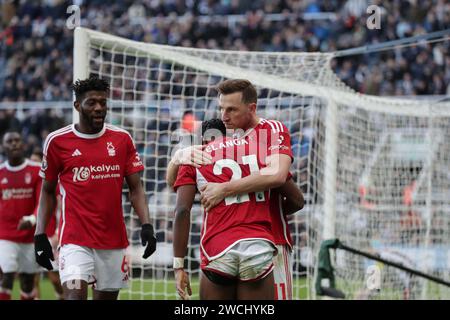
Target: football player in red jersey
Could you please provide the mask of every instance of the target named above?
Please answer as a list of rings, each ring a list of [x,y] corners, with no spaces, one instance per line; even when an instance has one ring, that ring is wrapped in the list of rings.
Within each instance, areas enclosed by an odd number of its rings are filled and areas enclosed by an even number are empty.
[[[234,136],[244,138],[249,141],[251,147],[259,150],[263,161],[266,166],[258,172],[254,171],[251,175],[239,180],[234,180],[224,183],[209,183],[203,186],[201,190],[202,203],[207,210],[212,208],[225,198],[251,192],[267,190],[281,186],[285,183],[293,157],[290,142],[290,135],[288,129],[283,123],[273,120],[268,120],[258,117],[256,113],[257,103],[257,93],[255,87],[246,79],[231,79],[221,82],[217,87],[219,94],[219,102],[221,117],[227,129],[235,130]]]
[[[255,87],[246,79],[232,79],[221,82],[217,87],[219,94],[219,103],[222,119],[227,129],[234,130],[234,136],[246,139],[250,144],[249,148],[257,148],[260,152],[261,160],[265,167],[258,171],[255,170],[252,174],[241,179],[233,179],[224,183],[207,183],[200,188],[201,194],[201,200],[206,210],[210,210],[225,198],[253,192],[259,192],[279,187],[284,184],[288,175],[290,165],[293,159],[291,148],[289,131],[283,123],[273,120],[268,120],[258,117],[256,112],[257,106],[257,93]],[[285,219],[274,219],[274,227],[283,231],[283,236],[275,240],[277,244],[283,245],[284,259],[276,259],[285,263],[279,266],[291,271],[290,252],[289,244],[290,240]],[[276,290],[275,298],[290,298],[292,290],[291,280],[292,276],[284,272],[286,280],[277,276],[275,271],[275,276],[281,287]],[[297,197],[297,206],[300,210],[303,205],[303,198]],[[279,212],[280,218],[285,216]],[[272,209],[272,215],[277,214]]]
[[[46,233],[50,240],[52,247],[54,256],[57,261],[58,252],[57,248],[58,244],[57,225],[57,217],[61,207],[60,204],[60,196],[58,193],[57,200],[57,207],[54,214],[51,217],[46,229]],[[55,295],[58,300],[63,300],[63,289],[59,277],[58,266],[56,263],[54,266],[56,270],[48,271],[47,274],[48,278],[52,284],[55,292]],[[43,154],[41,148],[35,147],[29,159],[38,163],[42,163]],[[36,273],[34,283],[36,294],[36,299],[40,299],[41,295],[40,285],[41,273]],[[48,270],[42,269],[46,271]]]
[[[109,86],[107,81],[93,77],[76,81],[73,87],[75,94],[74,108],[79,112],[79,122],[50,133],[44,144],[44,157],[40,173],[43,181],[35,238],[35,256],[38,263],[51,271],[52,249],[45,232],[49,217],[55,206],[56,198],[56,185],[58,184],[62,198],[61,203],[61,220],[59,234],[59,269],[65,299],[87,299],[88,283],[94,283],[93,299],[117,299],[120,289],[128,285],[129,273],[125,250],[129,244],[123,216],[122,201],[122,185],[125,178],[130,191],[130,201],[142,224],[141,231],[142,246],[146,246],[143,258],[148,258],[156,249],[156,241],[140,176],[144,168],[131,137],[127,131],[105,123]]]
[[[287,182],[281,187],[275,189],[271,189],[270,198],[270,210],[272,221],[272,230],[278,253],[274,260],[274,279],[275,299],[282,300],[292,299],[292,246],[292,242],[287,219],[287,215],[294,213],[302,209],[304,202],[302,193],[289,174]],[[193,166],[197,168],[211,163],[211,157],[207,152],[201,151],[205,148],[197,145],[178,150],[169,163],[167,174],[167,182],[170,187],[173,187],[178,172],[179,166],[183,164]],[[226,129],[220,119],[213,119],[203,122],[202,129],[203,133],[207,132],[204,143],[209,142],[207,136],[220,136],[226,134]],[[187,298],[186,293],[191,294],[189,279],[187,274],[183,269],[179,268],[175,270],[177,290],[179,294],[183,299]],[[177,216],[176,219],[180,219],[185,222],[178,225],[177,235],[181,229],[181,234],[187,237],[189,233],[189,215],[187,216]],[[185,248],[187,244],[186,240],[182,240],[181,248]],[[183,250],[179,250],[181,255],[183,254]],[[182,204],[187,202],[183,199]]]
[[[276,250],[271,229],[271,221],[269,209],[269,197],[268,192],[257,194],[249,194],[238,197],[230,197],[212,209],[204,212],[201,235],[201,262],[202,276],[200,282],[200,299],[273,299],[274,295],[273,264],[272,260]],[[179,169],[174,188],[177,192],[174,228],[174,266],[177,282],[177,291],[182,298],[186,298],[182,292],[183,282],[186,278],[183,266],[183,258],[185,254],[189,231],[190,213],[196,190],[209,181],[222,182],[248,175],[262,164],[257,160],[258,153],[246,148],[247,143],[243,139],[237,140],[224,137],[217,137],[214,141],[210,142],[204,150],[212,156],[212,164],[198,168],[182,165]]]
[[[0,166],[0,189],[1,193],[0,204],[0,267],[3,273],[0,289],[0,300],[10,300],[15,273],[19,272],[21,291],[21,300],[31,300],[35,299],[34,282],[34,277],[39,268],[34,259],[33,238],[36,212],[38,204],[39,191],[41,186],[41,179],[39,175],[39,164],[24,158],[24,147],[21,135],[17,132],[5,132],[3,139],[3,146],[8,160]]]

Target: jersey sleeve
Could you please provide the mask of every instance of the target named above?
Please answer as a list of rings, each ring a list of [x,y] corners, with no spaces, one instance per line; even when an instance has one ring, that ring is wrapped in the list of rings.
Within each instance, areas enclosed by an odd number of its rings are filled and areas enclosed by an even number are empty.
[[[177,177],[173,187],[175,191],[181,186],[186,185],[196,185],[196,170],[193,166],[185,165],[181,165],[178,171]]]
[[[290,133],[288,129],[282,122],[278,121],[271,121],[272,128],[271,133],[271,137],[269,141],[267,153],[268,156],[275,154],[285,154],[289,156],[292,162],[294,160],[291,145],[291,140]]]
[[[62,163],[61,159],[58,155],[58,148],[54,138],[53,140],[49,135],[44,143],[43,158],[39,175],[42,178],[48,181],[54,181],[58,179],[59,174],[62,169]]]
[[[134,143],[132,139],[128,134],[127,136],[127,156],[125,172],[125,176],[128,176],[133,174],[137,172],[143,171],[144,169],[143,163],[135,147]]]

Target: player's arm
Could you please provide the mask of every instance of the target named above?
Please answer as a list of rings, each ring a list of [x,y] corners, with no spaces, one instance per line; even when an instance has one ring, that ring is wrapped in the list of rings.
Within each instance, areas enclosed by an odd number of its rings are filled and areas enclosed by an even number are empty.
[[[54,260],[52,247],[45,233],[45,231],[51,216],[53,214],[56,204],[56,190],[57,180],[53,181],[43,180],[41,189],[35,234],[34,238],[36,262],[42,266],[49,270],[53,270],[50,260]]]
[[[141,230],[141,238],[143,246],[147,245],[143,256],[144,260],[154,253],[156,249],[156,238],[154,234],[154,229],[150,222],[150,218],[149,211],[146,199],[145,194],[141,181],[139,171],[130,175],[126,176],[126,181],[128,185],[129,189],[129,195],[131,204],[139,218],[142,225]]]
[[[198,145],[192,146],[177,150],[168,165],[166,175],[166,181],[168,186],[172,189],[177,177],[178,171],[180,165],[189,165],[193,166],[197,168],[203,165],[211,164],[212,158],[208,153],[203,151],[204,146]]]
[[[174,269],[176,281],[176,288],[179,295],[183,300],[187,300],[186,289],[190,296],[192,293],[188,275],[184,269],[184,258],[187,252],[187,247],[189,238],[190,224],[190,213],[195,198],[196,190],[196,185],[182,185],[177,190],[176,206],[175,209],[173,250],[174,252]]]
[[[274,154],[267,157],[266,160],[267,166],[263,168],[257,173],[253,173],[250,175],[241,179],[229,181],[229,182],[217,184],[218,183],[209,183],[201,188],[201,201],[207,211],[216,205],[226,197],[245,193],[256,192],[279,187],[285,183],[291,163],[291,156],[284,154]]]
[[[38,210],[39,206],[39,202],[40,194],[42,186],[42,178],[38,178],[36,184],[34,188],[35,206],[34,212],[29,215],[22,217],[22,218],[19,222],[17,229],[20,230],[30,229],[34,227],[36,225],[37,219]]]
[[[44,233],[56,206],[56,191],[57,181],[51,181],[43,180],[40,194],[36,228],[35,235],[43,234]]]
[[[292,214],[300,210],[304,207],[304,198],[302,193],[300,189],[297,185],[292,179],[288,179],[282,186],[278,188],[278,190],[282,196],[282,202],[283,212],[288,215]]]

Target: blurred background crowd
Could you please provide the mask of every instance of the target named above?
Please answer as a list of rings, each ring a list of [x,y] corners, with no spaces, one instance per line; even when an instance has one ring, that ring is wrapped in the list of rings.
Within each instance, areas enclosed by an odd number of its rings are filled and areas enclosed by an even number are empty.
[[[6,130],[20,130],[25,138],[28,155],[42,144],[48,133],[70,123],[72,119],[70,84],[73,76],[73,31],[66,24],[69,14],[66,9],[72,5],[80,6],[81,26],[143,42],[189,47],[246,51],[292,52],[330,52],[414,36],[450,28],[450,2],[446,0],[258,0],[245,1],[235,0],[131,0],[114,1],[93,0],[2,0],[1,4],[0,25],[0,138]],[[386,96],[450,95],[450,41],[435,43],[421,43],[415,46],[332,59],[332,67],[340,79],[356,91],[367,94]],[[167,188],[165,182],[166,167],[170,157],[170,133],[182,128],[190,130],[194,119],[203,119],[190,112],[173,113],[167,106],[159,109],[144,121],[146,130],[132,132],[139,152],[145,156],[146,166],[145,180],[150,204],[164,216],[166,212],[161,205],[174,203],[173,194]],[[308,177],[306,170],[308,149],[315,143],[306,123],[300,136],[300,122],[282,118],[288,113],[275,114],[271,115],[286,123],[292,134],[292,143],[298,174],[295,178],[303,188]],[[369,15],[366,10],[372,4],[378,6],[381,14],[380,29],[371,30],[365,26]],[[156,222],[158,242],[172,241],[168,219],[162,218]],[[33,106],[22,110],[16,106],[21,102],[33,102]],[[312,110],[298,110],[298,119],[313,118],[304,114]],[[197,98],[201,94],[200,90],[190,98]],[[0,145],[0,163],[4,159]],[[138,233],[132,237],[138,242]],[[158,191],[158,198],[152,196]],[[294,235],[300,235],[300,228]],[[198,228],[200,222],[192,228]]]
[[[67,8],[74,4],[80,7],[82,26],[140,41],[198,48],[260,51],[329,52],[397,39],[450,28],[450,2],[443,0],[404,0],[382,1],[352,0],[257,0],[249,1],[227,0],[130,0],[118,1],[82,0],[69,1],[59,0],[5,0],[1,2],[0,41],[0,102],[38,101],[43,102],[69,101],[73,98],[69,86],[72,81],[73,55],[73,30],[66,27]],[[340,78],[353,89],[363,93],[388,96],[441,95],[450,93],[450,41],[433,44],[422,44],[406,48],[353,56],[332,60],[332,67]],[[58,128],[70,119],[58,110],[44,109],[18,116],[15,109],[0,108],[0,137],[6,129],[16,128],[23,131],[28,140],[29,150],[42,142],[48,132]],[[372,30],[365,27],[369,15],[366,11],[370,4],[378,5],[381,13],[381,28]]]

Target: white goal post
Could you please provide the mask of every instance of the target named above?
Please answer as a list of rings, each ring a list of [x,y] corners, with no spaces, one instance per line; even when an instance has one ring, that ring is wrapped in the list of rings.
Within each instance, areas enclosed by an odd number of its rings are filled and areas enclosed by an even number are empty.
[[[187,112],[200,121],[218,117],[216,83],[229,78],[247,78],[258,88],[258,113],[263,117],[282,121],[290,129],[295,159],[291,168],[294,179],[304,193],[307,202],[304,209],[293,216],[289,222],[295,243],[293,254],[294,299],[315,299],[314,279],[317,256],[322,240],[336,238],[352,247],[400,257],[418,269],[446,279],[450,278],[450,146],[450,105],[449,101],[398,99],[365,95],[355,92],[340,81],[329,65],[334,53],[249,52],[197,49],[142,43],[78,27],[75,31],[74,60],[74,81],[93,75],[107,79],[111,85],[108,121],[130,132],[145,163],[143,179],[151,214],[158,237],[158,250],[148,261],[140,258],[142,250],[138,236],[139,224],[124,193],[124,210],[131,245],[129,251],[133,271],[131,289],[122,291],[120,299],[176,299],[176,293],[171,265],[172,251],[172,225],[175,194],[167,188],[164,181],[166,166],[173,148],[188,135],[189,126],[182,119]],[[409,277],[401,272],[380,266],[382,277],[381,290],[377,297],[388,299],[450,298],[449,288],[430,285],[428,281]],[[366,269],[374,262],[338,251],[333,260],[339,286],[345,289],[350,299],[364,297]],[[193,209],[188,264],[195,294],[193,298],[198,298],[200,206],[197,202]]]

